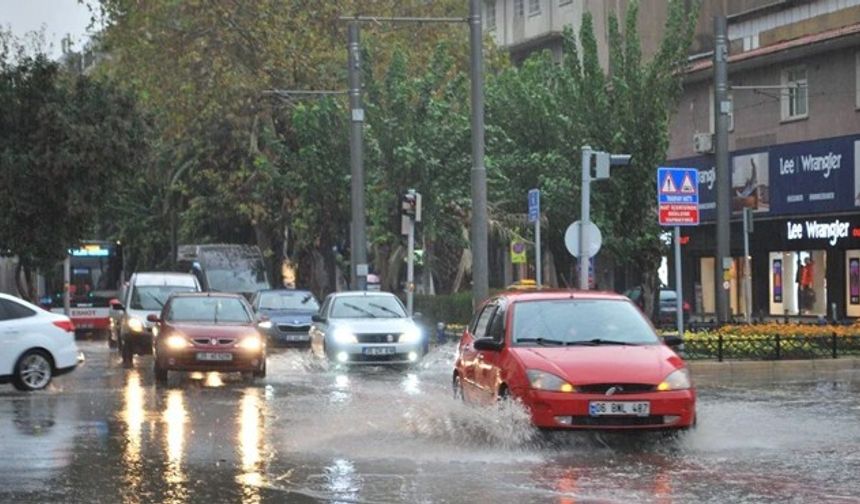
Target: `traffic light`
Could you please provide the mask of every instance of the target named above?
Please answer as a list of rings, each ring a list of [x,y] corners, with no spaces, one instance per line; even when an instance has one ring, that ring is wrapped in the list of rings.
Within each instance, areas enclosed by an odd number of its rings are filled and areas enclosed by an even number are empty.
[[[416,192],[414,190],[410,190],[405,194],[403,196],[401,202],[401,214],[408,217],[414,222],[421,222],[421,194]]]

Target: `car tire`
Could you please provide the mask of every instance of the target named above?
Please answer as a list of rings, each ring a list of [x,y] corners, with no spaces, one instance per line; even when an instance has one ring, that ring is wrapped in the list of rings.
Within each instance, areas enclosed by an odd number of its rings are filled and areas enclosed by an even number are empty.
[[[109,349],[115,349],[118,347],[118,343],[117,339],[114,339],[114,335],[113,331],[109,330],[108,333],[107,337],[108,345]]]
[[[154,359],[154,376],[156,384],[161,385],[166,385],[168,381],[169,369],[165,368],[160,365],[158,359]]]
[[[53,376],[53,363],[49,354],[42,350],[30,350],[20,357],[15,366],[12,382],[14,387],[19,390],[28,392],[43,389],[49,385]]]
[[[455,374],[452,381],[452,385],[453,399],[465,402],[465,397],[463,391],[462,379],[459,374]]]
[[[510,400],[510,396],[508,387],[503,383],[499,388],[497,394],[497,402],[505,402]]]
[[[121,348],[122,363],[124,368],[129,369],[133,367],[134,355],[133,349],[131,344],[127,341],[125,341]]]
[[[256,378],[260,378],[262,379],[266,377],[267,371],[267,363],[265,359],[264,359],[260,367],[258,370],[253,372],[253,376]]]

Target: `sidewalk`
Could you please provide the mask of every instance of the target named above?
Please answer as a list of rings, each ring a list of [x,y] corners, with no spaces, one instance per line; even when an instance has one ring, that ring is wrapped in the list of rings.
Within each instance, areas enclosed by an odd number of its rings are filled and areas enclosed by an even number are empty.
[[[744,383],[767,383],[801,381],[811,381],[823,379],[860,379],[860,357],[846,357],[835,359],[761,361],[687,361],[696,385],[714,386]]]

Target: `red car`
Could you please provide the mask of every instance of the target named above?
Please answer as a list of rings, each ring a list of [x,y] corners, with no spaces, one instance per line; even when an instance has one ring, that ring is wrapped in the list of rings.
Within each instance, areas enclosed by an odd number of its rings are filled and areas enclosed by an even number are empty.
[[[251,307],[243,296],[237,294],[215,293],[176,293],[165,303],[161,316],[151,315],[147,319],[157,323],[153,345],[155,380],[161,384],[167,381],[169,371],[201,371],[242,372],[251,377],[266,377],[266,339],[259,331]]]
[[[632,302],[624,296],[607,293],[564,291],[507,292],[484,303],[463,335],[459,346],[453,377],[454,394],[470,402],[490,403],[503,398],[517,398],[527,407],[536,426],[548,429],[682,429],[694,426],[696,394],[685,362],[657,336],[653,327]]]

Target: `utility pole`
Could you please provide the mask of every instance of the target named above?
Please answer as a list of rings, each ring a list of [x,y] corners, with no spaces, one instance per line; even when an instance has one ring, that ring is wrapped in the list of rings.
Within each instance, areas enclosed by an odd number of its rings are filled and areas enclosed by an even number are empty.
[[[730,105],[728,101],[728,74],[727,61],[728,57],[727,24],[725,16],[714,16],[715,46],[713,59],[714,73],[715,147],[715,160],[717,195],[716,201],[717,241],[715,267],[715,293],[717,321],[721,324],[729,321],[729,292],[723,286],[728,277],[726,274],[731,267],[730,242],[730,227],[731,197],[730,192],[731,174],[729,164],[728,141],[728,116]]]
[[[488,256],[487,191],[486,172],[484,164],[484,110],[482,48],[482,34],[481,0],[470,0],[470,12],[469,16],[470,36],[471,106],[472,154],[471,187],[472,207],[471,237],[473,294],[473,304],[476,308],[489,295],[488,276]]]
[[[352,220],[350,233],[351,267],[351,288],[355,290],[366,290],[368,269],[367,264],[365,208],[364,197],[363,140],[364,109],[362,107],[361,94],[361,60],[359,45],[359,27],[358,22],[354,21],[348,24],[348,61],[349,101],[351,117],[350,136],[351,198],[351,206]]]
[[[590,146],[582,146],[581,175],[581,223],[579,231],[580,256],[579,257],[579,290],[588,290],[589,286],[589,266],[590,258],[587,252],[589,245],[589,241],[587,237],[587,230],[590,223],[590,203],[591,163],[592,151]]]

